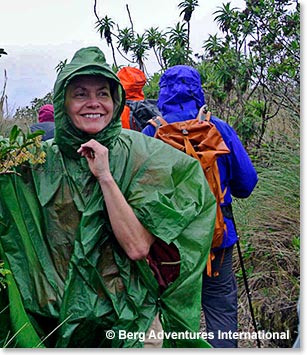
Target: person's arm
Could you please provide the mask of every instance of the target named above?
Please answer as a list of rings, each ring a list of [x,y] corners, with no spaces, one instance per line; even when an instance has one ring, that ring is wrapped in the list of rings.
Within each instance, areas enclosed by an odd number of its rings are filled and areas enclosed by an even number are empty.
[[[142,131],[140,132],[148,136],[154,137],[156,129],[155,131],[155,129],[151,124],[147,124],[149,125],[146,125]]]
[[[114,180],[109,168],[108,153],[108,149],[96,141],[91,139],[88,143],[82,144],[78,152],[87,159],[91,171],[98,181],[101,187],[107,208],[109,217],[113,231],[119,243],[132,260],[138,260],[144,258],[148,255],[151,246],[156,238],[148,231],[144,227],[138,219],[131,208]]]
[[[218,161],[221,178],[224,176],[227,185],[229,184],[232,196],[239,198],[248,198],[257,184],[258,178],[256,170],[252,163],[252,162],[246,151],[235,130],[225,122],[212,115],[211,121],[216,125],[216,127],[221,134],[227,146],[230,150],[230,154],[219,157]]]
[[[256,170],[253,165],[251,160],[241,142],[237,135],[234,132],[231,138],[231,178],[230,182],[231,192],[233,196],[240,198],[245,198],[249,197],[252,192],[257,184],[258,178]]]

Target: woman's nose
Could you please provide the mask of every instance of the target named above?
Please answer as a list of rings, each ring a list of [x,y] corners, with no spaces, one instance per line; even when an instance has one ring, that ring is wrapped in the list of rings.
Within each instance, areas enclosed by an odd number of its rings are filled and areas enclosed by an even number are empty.
[[[90,107],[95,107],[95,108],[100,106],[100,103],[98,99],[95,95],[91,96],[90,96],[87,102],[87,106]]]

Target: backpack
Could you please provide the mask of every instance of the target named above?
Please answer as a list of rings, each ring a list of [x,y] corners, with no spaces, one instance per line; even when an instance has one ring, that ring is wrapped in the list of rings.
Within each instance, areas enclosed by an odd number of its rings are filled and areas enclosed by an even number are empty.
[[[156,105],[155,104],[155,100],[146,99],[144,100],[136,101],[130,100],[126,100],[126,105],[121,117],[122,123],[123,128],[132,129],[132,130],[141,131],[146,126],[148,121],[152,118],[161,114]]]
[[[214,231],[211,248],[216,248],[222,245],[224,231],[226,231],[226,226],[220,204],[224,202],[224,197],[226,192],[226,188],[223,192],[221,188],[220,177],[217,162],[217,158],[222,155],[230,153],[230,151],[226,145],[221,135],[215,126],[210,120],[211,116],[211,112],[207,111],[204,105],[199,111],[197,118],[195,119],[172,123],[168,123],[161,117],[157,117],[152,119],[147,122],[154,126],[156,130],[155,137],[167,143],[193,157],[199,160],[210,188],[216,199],[217,205],[215,226]],[[207,273],[211,277],[211,261],[214,257],[212,249],[207,264]]]

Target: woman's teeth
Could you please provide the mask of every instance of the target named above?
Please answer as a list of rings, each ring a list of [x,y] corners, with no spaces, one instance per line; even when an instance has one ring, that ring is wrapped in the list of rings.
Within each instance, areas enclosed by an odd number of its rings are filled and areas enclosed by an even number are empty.
[[[102,117],[101,116],[101,114],[85,114],[84,116],[85,118],[89,118],[94,119]]]

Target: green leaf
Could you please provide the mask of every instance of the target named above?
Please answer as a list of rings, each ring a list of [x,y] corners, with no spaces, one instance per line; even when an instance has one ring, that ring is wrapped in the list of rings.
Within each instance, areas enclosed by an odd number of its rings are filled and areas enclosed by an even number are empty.
[[[28,133],[27,136],[27,140],[36,138],[37,137],[45,134],[45,131],[43,130],[38,130],[32,133]]]
[[[288,73],[291,78],[294,78],[296,74],[296,68],[288,68]]]
[[[295,40],[294,39],[291,43],[291,45],[292,49],[296,50],[299,49],[299,45],[297,41]]]
[[[9,138],[10,143],[14,143],[16,140],[20,132],[20,130],[17,125],[14,125],[12,129],[11,130]]]

